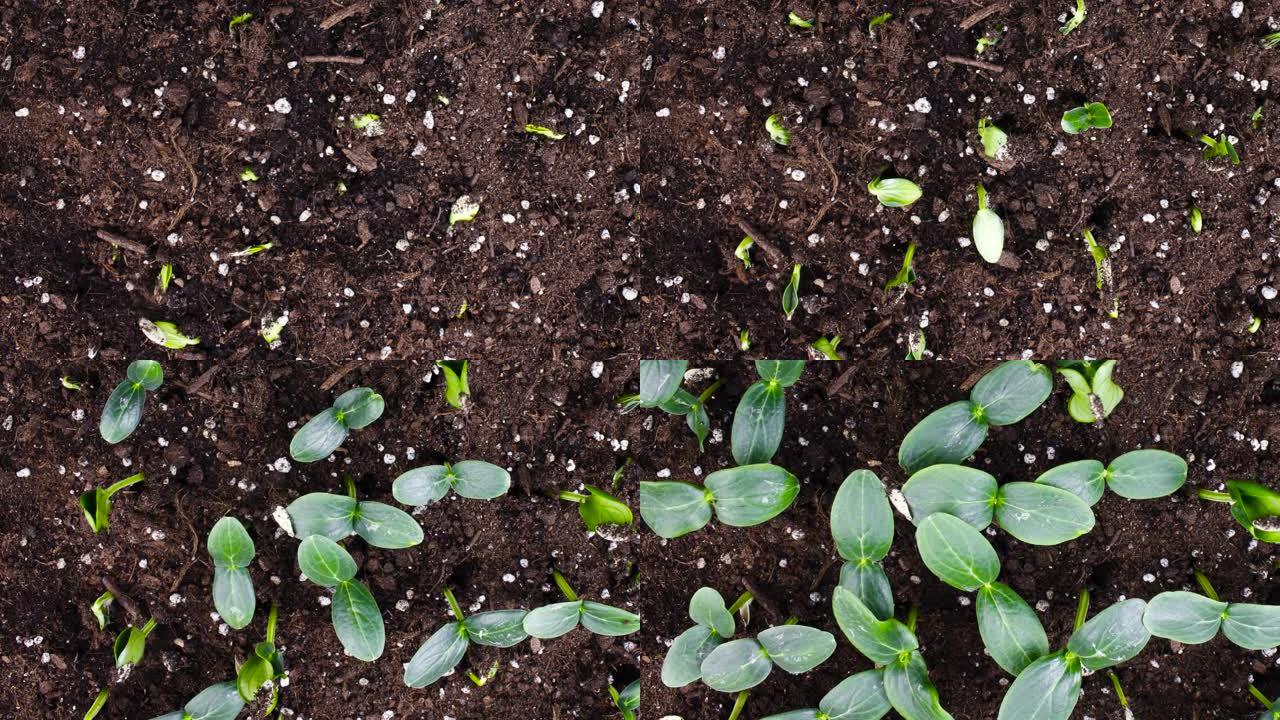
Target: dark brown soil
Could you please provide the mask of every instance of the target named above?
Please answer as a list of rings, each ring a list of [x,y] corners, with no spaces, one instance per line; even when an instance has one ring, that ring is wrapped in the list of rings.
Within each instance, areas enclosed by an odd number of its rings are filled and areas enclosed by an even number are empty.
[[[0,702],[6,717],[79,718],[100,687],[112,686],[104,718],[148,718],[179,707],[202,687],[233,677],[235,664],[262,638],[268,602],[281,604],[278,636],[290,675],[280,703],[302,717],[433,718],[602,717],[611,706],[605,686],[637,677],[638,648],[624,638],[609,639],[578,630],[563,638],[500,650],[473,646],[460,668],[482,672],[499,659],[496,680],[478,689],[460,671],[423,690],[408,690],[402,683],[402,667],[431,632],[449,619],[441,589],[451,586],[466,609],[533,607],[558,600],[549,572],[559,568],[583,595],[639,609],[634,544],[588,537],[574,507],[551,496],[584,482],[603,485],[630,449],[613,445],[639,430],[640,417],[618,415],[610,397],[635,371],[628,362],[611,365],[595,380],[586,362],[531,368],[497,361],[475,363],[471,376],[472,404],[465,413],[446,407],[438,381],[423,383],[427,367],[403,362],[367,364],[342,376],[336,389],[367,383],[385,395],[387,410],[380,420],[346,440],[336,465],[324,461],[279,472],[270,466],[287,455],[292,423],[327,405],[335,393],[318,387],[334,369],[309,363],[231,365],[196,392],[187,392],[199,367],[166,360],[167,382],[150,402],[138,431],[120,446],[108,447],[97,434],[98,411],[126,363],[101,359],[38,367],[30,363],[0,367],[3,392],[0,478],[9,491],[0,519],[0,548],[7,560],[0,572],[0,632],[5,638]],[[329,593],[297,578],[295,540],[282,534],[269,514],[304,492],[342,492],[339,473],[351,473],[362,497],[389,501],[391,480],[403,470],[448,459],[486,459],[513,469],[511,493],[489,503],[450,498],[417,515],[427,535],[421,546],[397,551],[371,549],[358,539],[348,542],[385,617],[388,645],[380,660],[367,664],[344,655],[319,599]],[[258,555],[251,570],[259,598],[259,614],[248,629],[228,632],[211,618],[211,565],[203,543],[210,528],[225,513],[241,518],[256,541]],[[103,577],[115,583],[146,614],[160,619],[144,659],[125,681],[115,682],[110,642],[129,616],[117,602],[108,632],[99,631],[87,607],[103,590]],[[108,534],[92,535],[75,503],[76,494],[141,470],[147,479],[116,498]],[[57,377],[64,372],[87,382],[83,393],[60,390]]]
[[[1265,363],[1247,363],[1237,379],[1226,362],[1158,367],[1121,362],[1116,378],[1128,394],[1102,429],[1075,423],[1065,412],[1067,393],[1061,380],[1050,401],[1022,423],[993,430],[974,462],[1003,480],[1029,480],[1055,464],[1085,458],[1110,459],[1137,446],[1164,448],[1189,459],[1187,486],[1172,498],[1133,503],[1109,493],[1095,508],[1098,524],[1089,535],[1059,546],[1034,548],[999,533],[991,539],[1002,559],[1002,575],[1029,603],[1048,602],[1040,615],[1054,647],[1067,641],[1080,589],[1091,590],[1094,612],[1124,597],[1148,598],[1161,591],[1193,587],[1193,569],[1208,573],[1223,597],[1280,603],[1271,581],[1275,552],[1271,545],[1257,545],[1230,519],[1224,505],[1194,499],[1196,488],[1216,488],[1226,479],[1254,476],[1274,480],[1280,426],[1274,421],[1280,373]],[[641,551],[646,563],[642,667],[648,707],[655,718],[672,712],[688,720],[724,719],[734,699],[697,683],[676,692],[657,679],[669,641],[690,625],[686,601],[699,586],[712,586],[731,600],[750,584],[766,596],[752,607],[752,632],[791,617],[837,634],[838,652],[818,669],[796,678],[778,670],[751,694],[745,718],[812,706],[843,677],[872,666],[843,639],[830,614],[830,595],[840,572],[829,529],[829,508],[840,481],[853,469],[871,468],[892,488],[906,481],[895,459],[900,438],[929,411],[961,396],[986,365],[896,364],[875,370],[852,364],[812,363],[789,396],[784,444],[774,460],[801,478],[801,492],[791,509],[765,525],[739,529],[719,525],[667,543],[646,532]],[[961,604],[962,594],[936,580],[918,558],[910,524],[898,517],[893,551],[885,562],[901,618],[911,603],[919,603],[919,632],[924,654],[945,707],[958,719],[994,718],[1009,679],[983,652],[972,605]],[[1168,641],[1154,638],[1140,656],[1116,668],[1138,718],[1244,718],[1261,710],[1244,689],[1251,678],[1272,698],[1280,692],[1275,656],[1239,649],[1220,637],[1207,644],[1174,650]],[[729,422],[742,390],[756,377],[749,364],[721,363],[714,367],[730,381],[711,403],[712,426],[725,434],[701,456],[682,422],[662,415],[636,441],[669,450],[648,474],[667,468],[674,479],[692,479],[733,464],[728,448]],[[1104,673],[1087,678],[1075,718],[1121,718],[1123,714]],[[650,600],[653,587],[662,588],[660,602]]]

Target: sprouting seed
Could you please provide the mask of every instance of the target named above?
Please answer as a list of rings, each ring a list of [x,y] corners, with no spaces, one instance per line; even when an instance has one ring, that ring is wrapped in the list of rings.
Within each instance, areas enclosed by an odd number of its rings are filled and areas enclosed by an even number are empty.
[[[1260,330],[1262,323],[1262,318],[1253,315],[1247,329],[1250,334],[1256,334]]]
[[[163,296],[167,292],[168,288],[174,277],[173,266],[171,263],[164,263],[159,271],[157,279],[157,295]]]
[[[751,343],[748,329],[744,328],[740,332],[738,336],[738,346],[741,351],[745,352],[749,351],[751,347]]]
[[[868,24],[868,34],[874,36],[874,29],[879,26],[885,24],[892,19],[893,15],[891,12],[885,12],[872,19]]]
[[[750,251],[754,244],[754,240],[749,236],[745,236],[740,242],[734,252],[734,256],[743,262],[744,268],[750,268],[751,264]]]
[[[1086,18],[1087,14],[1087,10],[1085,4],[1085,0],[1076,0],[1076,7],[1072,15],[1060,29],[1061,34],[1065,36],[1069,34],[1080,26]]]
[[[788,21],[790,25],[804,29],[811,29],[813,26],[813,22],[805,19],[792,10],[788,16]]]
[[[470,195],[463,195],[456,199],[451,208],[449,219],[449,226],[451,227],[460,222],[471,222],[478,214],[480,207],[479,202],[473,200]]]
[[[909,285],[917,278],[913,268],[913,258],[917,246],[915,242],[911,242],[906,250],[902,264],[897,274],[887,282],[884,288],[885,292],[897,287]]]
[[[1264,48],[1273,49],[1280,46],[1280,32],[1275,32],[1264,36],[1262,39],[1262,44]]]
[[[170,349],[180,349],[193,345],[197,345],[200,341],[199,337],[190,337],[184,334],[174,323],[162,321],[153,322],[145,318],[139,318],[139,325],[145,337],[155,343]]]
[[[973,219],[972,226],[973,238],[975,246],[982,258],[990,263],[998,262],[1003,250],[1005,231],[1002,220],[997,213],[987,207],[987,195],[984,187],[979,183],[976,190],[977,194],[978,210]]]
[[[778,145],[787,146],[791,143],[791,133],[783,124],[782,119],[780,114],[773,114],[768,117],[765,122],[765,127],[772,141]]]
[[[230,253],[229,257],[244,257],[251,256],[270,249],[274,247],[274,242],[267,242],[267,243],[252,245],[242,250]]]
[[[553,140],[560,140],[564,138],[565,134],[556,131],[549,127],[533,124],[526,124],[523,130],[527,133],[538,135]]]
[[[978,124],[978,133],[983,146],[983,153],[988,158],[999,161],[1007,159],[1007,151],[1008,137],[1006,133],[991,122],[990,118],[981,118]]]
[[[1203,159],[1210,160],[1222,157],[1229,158],[1232,165],[1240,165],[1240,160],[1236,145],[1225,135],[1221,135],[1216,138],[1201,134],[1200,139],[1205,146],[1202,153]]]
[[[379,115],[374,113],[365,113],[353,117],[351,120],[352,127],[357,130],[363,130],[366,137],[377,137],[383,135],[385,131]]]
[[[253,12],[244,12],[233,17],[228,24],[228,32],[239,25],[244,24],[253,18]]]
[[[80,391],[82,388],[82,384],[74,380],[71,377],[63,375],[60,380],[62,387],[69,390],[76,391]]]
[[[1200,233],[1202,229],[1203,217],[1201,210],[1197,206],[1192,206],[1188,213],[1189,222],[1191,227],[1196,234]]]
[[[845,356],[838,351],[838,347],[842,340],[842,336],[837,334],[829,338],[825,337],[821,337],[811,345],[812,349],[828,360],[839,361],[846,360]]]
[[[240,180],[244,182],[255,182],[260,179],[257,173],[250,167],[246,166],[239,175]]]
[[[904,208],[914,204],[922,195],[922,190],[917,184],[904,178],[894,178],[884,179],[879,177],[868,183],[868,189],[884,207]]]
[[[784,311],[785,318],[789,321],[798,307],[799,302],[798,297],[799,285],[802,266],[798,263],[794,265],[790,281],[784,289],[782,297],[782,307]]]
[[[908,334],[907,340],[908,350],[905,360],[913,361],[922,361],[926,348],[926,337],[923,329],[919,329],[914,333]]]

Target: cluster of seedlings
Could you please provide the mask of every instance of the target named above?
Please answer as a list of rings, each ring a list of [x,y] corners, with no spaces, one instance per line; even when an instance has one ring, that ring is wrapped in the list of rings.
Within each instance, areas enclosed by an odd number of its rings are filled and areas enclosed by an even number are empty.
[[[963,464],[985,439],[989,426],[1017,424],[1041,406],[1053,390],[1053,372],[1046,366],[1026,359],[1002,363],[978,379],[968,397],[934,411],[917,423],[900,443],[898,462],[909,479],[891,492],[872,470],[855,470],[840,484],[830,509],[830,530],[842,564],[837,585],[831,590],[832,616],[846,639],[876,667],[844,679],[814,707],[774,715],[764,720],[876,720],[893,711],[906,720],[950,720],[932,681],[915,632],[919,607],[912,606],[899,621],[889,580],[881,564],[895,539],[894,508],[914,525],[915,550],[929,571],[946,585],[975,596],[976,623],[987,654],[1011,678],[997,720],[1068,720],[1079,699],[1085,677],[1135,658],[1154,635],[1188,645],[1208,642],[1220,632],[1239,647],[1260,650],[1280,646],[1280,607],[1221,600],[1205,575],[1195,572],[1201,592],[1175,591],[1121,600],[1089,618],[1089,591],[1081,589],[1072,635],[1055,650],[1035,610],[1001,578],[1001,558],[988,539],[995,527],[1019,542],[1045,547],[1073,541],[1096,527],[1092,508],[1108,490],[1125,500],[1144,501],[1170,496],[1185,485],[1188,469],[1184,458],[1156,448],[1135,449],[1108,462],[1085,458],[1050,468],[1032,481],[998,482],[993,474]],[[641,482],[640,515],[649,528],[662,538],[676,538],[703,527],[714,515],[726,525],[748,526],[766,522],[791,506],[800,489],[794,476],[771,462],[781,439],[785,413],[784,389],[798,381],[804,363],[756,362],[761,380],[746,390],[733,419],[732,453],[739,466],[710,473],[703,487],[681,482]],[[689,600],[689,615],[695,624],[673,640],[663,661],[661,682],[674,689],[699,681],[714,691],[737,694],[729,720],[739,719],[751,688],[764,681],[774,665],[794,674],[809,671],[829,658],[836,646],[830,633],[789,622],[747,638],[736,639],[735,613],[749,619],[750,592],[728,607],[717,590],[703,586]],[[1110,414],[1124,394],[1111,378],[1115,361],[1082,361],[1058,365],[1072,392],[1067,409],[1072,419],[1096,423]],[[1225,493],[1200,491],[1203,499],[1229,503],[1235,518],[1259,540],[1280,541],[1280,494],[1255,483],[1232,481]],[[680,387],[688,364],[665,361],[641,361],[641,383],[655,406]],[[1250,686],[1272,717],[1280,708]],[[1109,674],[1118,696],[1128,707],[1117,676]]]
[[[384,654],[386,637],[382,613],[368,587],[357,578],[358,564],[342,543],[355,535],[372,547],[395,550],[414,547],[424,541],[423,529],[410,513],[385,503],[358,499],[353,478],[344,476],[346,494],[315,492],[302,495],[272,514],[287,535],[298,539],[297,564],[302,578],[328,590],[333,629],[346,655],[372,663]],[[514,609],[464,615],[450,588],[443,591],[456,620],[433,632],[405,666],[404,684],[421,689],[454,672],[472,643],[506,649],[530,637],[553,640],[580,626],[601,636],[625,636],[639,631],[641,617],[626,610],[579,597],[562,573],[553,569],[553,579],[566,600],[530,610]],[[275,644],[278,606],[270,605],[265,638],[254,646],[253,654],[236,663],[236,678],[207,687],[180,709],[154,720],[232,720],[266,688],[271,692],[263,717],[276,713],[285,670],[283,653]],[[252,624],[257,608],[257,596],[250,570],[257,548],[242,521],[227,514],[217,521],[206,536],[206,548],[213,565],[212,604],[229,629],[241,630]],[[483,460],[462,461],[412,468],[394,479],[391,495],[404,506],[421,507],[440,502],[451,491],[464,498],[490,501],[507,493],[512,482],[508,470]],[[386,402],[373,388],[359,387],[344,392],[295,432],[288,448],[293,459],[306,464],[330,458],[352,431],[368,427],[382,416]],[[129,365],[126,379],[111,394],[101,416],[100,435],[111,444],[125,440],[139,425],[148,392],[157,391],[164,379],[159,362],[138,359]],[[588,486],[586,495],[565,490],[559,497],[577,503],[588,530],[633,524],[630,508],[610,492]],[[93,488],[78,497],[85,519],[94,534],[108,530],[112,496],[145,479],[141,472],[103,488]],[[126,626],[115,639],[113,654],[122,676],[144,658],[147,638],[158,624],[152,617],[142,627]],[[445,402],[460,409],[470,392],[467,383],[468,361],[441,361],[437,365],[446,383]],[[634,720],[640,702],[638,680],[620,689],[606,688],[623,718]],[[110,590],[95,600],[90,609],[102,629],[108,626],[114,595]],[[105,707],[109,692],[104,688],[91,705],[84,720],[93,720]],[[467,677],[478,687],[494,679],[497,663],[485,673],[467,672]],[[614,474],[614,487],[620,483],[625,465]]]

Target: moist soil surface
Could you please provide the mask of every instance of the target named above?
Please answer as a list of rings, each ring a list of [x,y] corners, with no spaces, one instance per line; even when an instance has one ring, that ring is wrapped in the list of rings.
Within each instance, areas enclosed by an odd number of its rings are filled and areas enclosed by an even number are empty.
[[[451,619],[442,590],[452,587],[465,612],[536,607],[561,600],[550,575],[558,567],[582,596],[639,611],[635,542],[613,542],[586,533],[575,506],[553,496],[587,483],[607,488],[614,469],[631,453],[625,438],[639,429],[640,417],[619,415],[610,400],[615,389],[635,375],[632,363],[617,363],[593,378],[589,363],[531,368],[495,361],[474,363],[469,383],[474,393],[465,412],[446,407],[438,378],[423,382],[430,369],[405,362],[367,363],[355,370],[307,363],[238,364],[197,386],[197,367],[165,360],[166,383],[149,399],[140,428],[120,445],[108,446],[97,434],[98,413],[127,363],[101,358],[57,368],[26,363],[0,366],[4,450],[0,472],[9,497],[0,513],[0,549],[7,559],[0,571],[0,626],[5,643],[0,653],[0,702],[6,717],[80,718],[100,688],[111,688],[103,718],[150,718],[178,708],[203,688],[234,677],[235,665],[262,639],[269,603],[281,606],[277,638],[289,675],[279,703],[295,718],[595,718],[609,716],[608,683],[620,686],[638,677],[638,646],[628,638],[606,638],[578,629],[561,638],[497,649],[472,645],[457,672],[421,690],[404,686],[401,668],[428,636]],[[511,469],[510,493],[489,502],[450,497],[414,514],[426,532],[423,544],[404,550],[376,550],[355,537],[347,543],[385,618],[387,641],[383,657],[369,664],[345,655],[330,623],[327,590],[298,578],[297,541],[281,532],[271,512],[307,492],[344,492],[340,476],[350,474],[361,498],[389,502],[393,477],[410,468],[458,459],[484,459]],[[258,549],[250,570],[258,597],[258,614],[245,630],[233,631],[215,617],[211,597],[212,565],[204,543],[210,529],[225,514],[242,520]],[[352,434],[329,462],[283,464],[294,425],[330,404],[337,392],[358,384],[378,388],[387,403],[382,419]],[[146,480],[115,496],[108,531],[94,536],[82,516],[75,496],[139,471]],[[152,616],[159,620],[142,662],[121,679],[113,666],[112,640],[129,622],[139,626]],[[88,607],[109,582],[122,593],[103,632]],[[497,675],[484,687],[474,687],[464,671],[484,674],[496,662]],[[58,388],[61,371],[85,382],[82,393]],[[635,506],[629,485],[620,494]]]
[[[1280,425],[1274,420],[1280,377],[1273,365],[1246,362],[1237,379],[1228,362],[1167,367],[1122,363],[1116,376],[1127,395],[1101,428],[1077,423],[1064,410],[1069,393],[1060,379],[1047,403],[1021,423],[994,429],[970,463],[1004,481],[1031,480],[1055,464],[1092,457],[1106,462],[1138,446],[1166,449],[1189,460],[1188,483],[1171,498],[1132,502],[1108,492],[1094,509],[1097,521],[1092,533],[1051,548],[1026,545],[999,531],[989,537],[1003,564],[1001,578],[1036,608],[1054,649],[1066,645],[1081,589],[1092,593],[1091,615],[1125,597],[1149,598],[1164,590],[1197,589],[1193,570],[1206,572],[1223,598],[1262,603],[1280,602],[1273,580],[1275,553],[1272,545],[1257,544],[1230,518],[1226,505],[1195,499],[1196,488],[1218,489],[1226,479],[1273,476]],[[791,618],[837,635],[837,653],[813,671],[797,677],[778,670],[751,692],[744,718],[811,707],[843,678],[872,666],[842,636],[832,617],[830,600],[841,566],[830,536],[829,508],[842,479],[855,469],[870,468],[892,489],[907,479],[896,461],[899,441],[929,411],[967,395],[967,388],[991,365],[897,364],[875,375],[859,364],[810,363],[799,383],[788,391],[784,444],[773,460],[800,478],[801,492],[789,510],[763,525],[736,529],[713,522],[704,530],[667,542],[645,532],[641,552],[646,564],[642,660],[646,712],[702,720],[726,718],[734,698],[696,683],[675,691],[658,679],[670,640],[692,625],[686,602],[700,586],[714,587],[730,602],[748,587],[758,593],[744,637]],[[918,558],[911,523],[896,514],[895,545],[884,562],[901,620],[911,604],[919,604],[918,635],[944,707],[960,720],[994,718],[1010,679],[985,653],[978,633],[972,593],[962,593],[936,579]],[[1280,693],[1275,653],[1243,650],[1218,637],[1207,644],[1179,646],[1154,637],[1139,656],[1114,668],[1137,718],[1254,718],[1261,710],[1245,689],[1251,680],[1272,698]],[[635,441],[668,450],[651,474],[669,469],[671,478],[698,482],[711,472],[734,464],[729,449],[729,428],[738,397],[757,376],[749,363],[720,363],[714,372],[728,381],[709,404],[714,437],[703,455],[681,419],[654,413],[652,428]],[[1123,718],[1123,712],[1104,672],[1085,678],[1083,694],[1072,718]],[[661,588],[661,600],[653,602],[651,588]]]

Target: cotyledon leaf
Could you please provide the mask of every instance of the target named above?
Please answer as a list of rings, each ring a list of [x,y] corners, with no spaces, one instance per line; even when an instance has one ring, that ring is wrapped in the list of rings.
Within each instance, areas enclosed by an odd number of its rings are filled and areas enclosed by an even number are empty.
[[[765,680],[771,672],[773,664],[763,646],[752,637],[727,642],[715,648],[704,660],[701,667],[702,682],[713,690],[728,693],[738,692],[756,686]]]
[[[1038,659],[1027,667],[1016,677],[1003,698],[998,715],[998,720],[1068,720],[1080,697],[1083,675],[1077,664],[1068,663],[1061,651]]]
[[[424,536],[421,526],[411,515],[397,508],[381,503],[370,501],[365,501],[358,504],[353,528],[356,533],[372,546],[390,549],[402,549],[420,544]]]
[[[637,632],[640,627],[640,619],[638,615],[622,609],[592,601],[583,601],[580,622],[585,628],[598,635],[613,636],[619,636],[631,634]]]
[[[838,584],[852,592],[879,620],[888,620],[894,616],[894,599],[891,587],[881,563],[866,561],[864,562],[846,562],[842,564]]]
[[[998,494],[998,484],[995,477],[981,470],[954,464],[944,463],[929,466],[914,473],[902,487],[902,492],[909,504],[913,520],[917,525],[934,512],[943,512],[963,520],[979,530],[983,530],[989,526],[993,518],[995,502]]]
[[[660,537],[674,539],[700,529],[708,523],[712,515],[711,502],[706,489],[686,483],[670,481],[640,481],[640,514],[645,523]]]
[[[1023,482],[1011,482],[1000,487],[994,519],[1000,527],[1021,541],[1036,545],[1054,545],[1074,539],[1089,532],[1095,525],[1094,514],[1086,502],[1069,491],[1046,484]]]
[[[338,410],[331,406],[315,416],[296,432],[290,443],[290,455],[296,462],[309,463],[322,460],[334,452],[346,438],[349,432],[347,425],[340,419]]]
[[[1216,636],[1222,624],[1224,614],[1228,609],[1228,604],[1197,593],[1182,591],[1172,591],[1156,594],[1148,603],[1141,620],[1151,634],[1186,644],[1198,644],[1207,642]]]
[[[767,652],[770,660],[780,668],[792,674],[800,674],[812,669],[828,659],[836,648],[836,641],[831,633],[816,628],[800,625],[781,625],[768,628],[757,634],[756,639]]]
[[[1222,631],[1229,640],[1240,647],[1257,650],[1272,648],[1280,645],[1280,606],[1275,606],[1244,603],[1231,603],[1228,608],[1222,624]]]
[[[738,465],[748,465],[769,462],[780,447],[785,421],[785,389],[780,383],[761,381],[750,386],[744,394],[735,412],[731,430],[731,452]]]
[[[858,651],[877,664],[886,664],[894,661],[900,654],[918,648],[917,638],[900,622],[895,619],[880,620],[848,589],[837,586],[833,593],[833,614],[842,632]]]
[[[1184,459],[1170,452],[1154,449],[1140,449],[1123,454],[1112,461],[1107,468],[1106,481],[1109,488],[1118,495],[1130,499],[1149,499],[1167,496],[1177,490],[1185,483],[1187,475],[1187,464]]]
[[[640,360],[640,403],[642,407],[655,407],[668,399],[678,390],[688,365],[687,360]]]
[[[695,625],[676,637],[666,655],[661,672],[661,681],[668,687],[682,687],[700,679],[702,662],[710,652],[725,641],[710,628],[702,625]]]
[[[1142,621],[1147,602],[1138,598],[1132,598],[1113,604],[1087,621],[1072,634],[1067,646],[1068,650],[1078,656],[1081,664],[1089,670],[1097,671],[1126,661],[1137,655],[1146,645],[1151,635]]]
[[[928,676],[928,671],[920,651],[912,650],[905,660],[896,660],[884,668],[884,683],[886,695],[894,709],[906,720],[953,720],[952,716],[941,706],[938,693]]]
[[[420,646],[404,669],[404,685],[413,688],[424,687],[451,673],[464,656],[469,643],[467,635],[460,622],[450,622],[436,631]]]
[[[1012,424],[1020,421],[1032,413],[1046,401],[1052,391],[1053,377],[1048,367],[1030,360],[1012,360],[1001,364],[978,380],[970,394],[970,400],[982,409],[983,414],[990,425],[999,426]]]
[[[711,501],[718,519],[727,526],[745,527],[762,523],[778,515],[791,505],[799,491],[799,484],[796,477],[779,466],[768,464],[753,464],[724,469],[712,473],[706,477],[705,487],[712,495]]]
[[[1032,662],[1049,653],[1049,643],[1042,625],[1033,609],[1010,586],[997,582],[979,589],[976,604],[976,611],[980,634],[987,651],[1000,667],[1015,677]]]
[[[733,617],[727,610],[723,597],[715,589],[708,587],[701,587],[692,596],[689,605],[689,615],[694,622],[712,628],[719,635],[726,638],[732,637],[735,631],[735,625]]]
[[[528,613],[521,609],[508,609],[482,612],[466,617],[462,624],[470,640],[481,645],[503,648],[510,647],[529,638],[523,627],[523,622]]]
[[[336,633],[346,652],[352,656],[365,661],[372,661],[381,656],[385,643],[385,629],[380,611],[370,591],[360,582],[349,580],[337,584],[332,601],[332,620]]]
[[[945,583],[964,591],[972,591],[995,581],[1000,571],[1000,561],[992,546],[980,532],[964,521],[944,513],[935,513],[925,518],[916,531],[916,541],[921,558],[932,573]]]
[[[932,412],[912,428],[904,438],[899,448],[898,461],[903,469],[912,474],[928,466],[941,463],[959,464],[974,453],[986,437],[988,430],[988,423],[975,417],[973,404],[965,399],[944,406]]]
[[[582,613],[582,601],[568,601],[543,606],[529,611],[523,621],[523,628],[528,635],[541,639],[553,639],[564,635],[578,626]]]
[[[879,561],[887,555],[893,540],[893,516],[882,482],[873,472],[864,469],[852,472],[845,479],[838,490],[831,508],[831,531],[839,554],[845,559],[851,561]]]
[[[784,387],[789,387],[795,384],[802,374],[806,364],[805,360],[755,360],[755,368],[759,377],[766,381],[775,381]]]
[[[1090,506],[1095,505],[1105,492],[1106,484],[1104,479],[1106,468],[1099,460],[1080,460],[1063,464],[1047,470],[1035,479],[1036,483],[1045,484],[1072,492]]]

